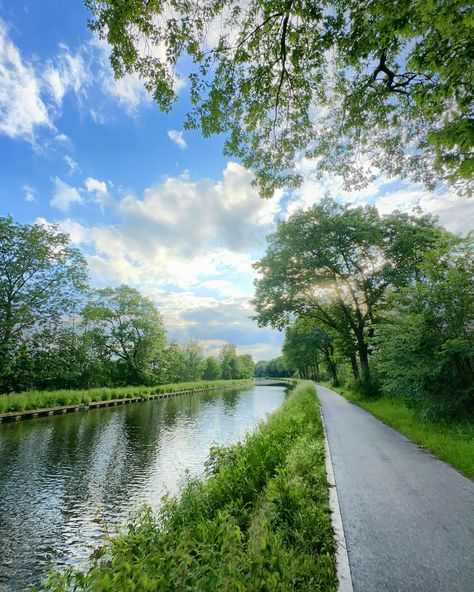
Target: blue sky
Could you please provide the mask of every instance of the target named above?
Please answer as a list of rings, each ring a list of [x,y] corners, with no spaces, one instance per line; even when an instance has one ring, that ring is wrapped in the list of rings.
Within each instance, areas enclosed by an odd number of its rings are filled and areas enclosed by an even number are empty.
[[[278,332],[259,328],[249,318],[252,312],[249,302],[253,289],[252,263],[264,253],[265,235],[271,232],[275,221],[317,201],[328,191],[344,203],[375,203],[382,213],[397,209],[409,211],[415,206],[438,215],[442,223],[457,233],[473,229],[474,202],[452,195],[428,192],[421,186],[391,181],[381,176],[359,192],[344,192],[337,177],[318,181],[311,179],[311,163],[303,162],[298,165],[308,178],[300,189],[290,194],[281,193],[269,201],[261,201],[251,183],[253,176],[238,163],[222,157],[222,138],[202,139],[198,133],[181,131],[188,103],[186,81],[177,77],[179,99],[172,114],[161,114],[136,78],[130,76],[116,83],[108,63],[109,48],[87,29],[88,14],[81,0],[0,1],[0,215],[11,214],[18,222],[58,222],[88,259],[93,286],[129,283],[154,299],[161,310],[171,339],[199,338],[210,352],[226,341],[236,343],[240,350],[258,359],[278,356],[282,338]]]

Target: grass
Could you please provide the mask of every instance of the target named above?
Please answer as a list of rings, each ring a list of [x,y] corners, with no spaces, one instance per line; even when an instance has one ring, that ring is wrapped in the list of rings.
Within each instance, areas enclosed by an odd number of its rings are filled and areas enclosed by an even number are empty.
[[[431,422],[422,420],[417,414],[415,410],[407,406],[403,399],[387,398],[380,398],[373,400],[361,399],[346,387],[332,387],[329,382],[324,384],[330,388],[338,392],[354,403],[362,407],[387,424],[397,430],[441,459],[449,463],[470,478],[474,480],[474,427],[472,423],[464,422],[451,424],[439,422]]]
[[[134,386],[111,388],[96,388],[84,390],[33,391],[0,395],[0,414],[37,409],[88,403],[109,400],[151,396],[156,394],[171,393],[185,390],[202,389],[243,385],[253,381],[247,380],[231,380],[201,381],[150,386]]]
[[[179,498],[166,501],[156,517],[148,508],[132,521],[123,533],[110,539],[105,547],[97,552],[88,570],[81,572],[53,573],[45,585],[48,592],[119,590],[123,592],[161,591],[284,592],[295,591],[336,592],[337,584],[325,465],[324,439],[319,409],[313,384],[304,381],[296,387],[279,410],[241,443],[225,448],[214,448],[206,464],[207,478],[188,481]]]

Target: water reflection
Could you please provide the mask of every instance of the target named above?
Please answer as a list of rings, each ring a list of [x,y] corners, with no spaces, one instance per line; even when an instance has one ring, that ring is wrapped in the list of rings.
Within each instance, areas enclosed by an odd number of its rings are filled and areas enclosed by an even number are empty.
[[[177,493],[184,470],[199,475],[212,443],[231,443],[239,439],[269,413],[280,405],[284,397],[283,387],[258,387],[242,390],[231,390],[104,409],[89,412],[2,425],[0,431],[0,592],[17,592],[39,581],[49,565],[67,565],[85,561],[100,541],[104,522],[113,527],[124,524],[129,514],[143,503],[148,503],[157,509],[164,492]]]

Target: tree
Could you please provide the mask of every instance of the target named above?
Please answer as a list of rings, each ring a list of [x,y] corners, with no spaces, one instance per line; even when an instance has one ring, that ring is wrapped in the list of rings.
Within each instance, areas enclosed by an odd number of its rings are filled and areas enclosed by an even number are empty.
[[[184,372],[180,380],[189,381],[196,381],[201,379],[205,363],[202,354],[203,348],[197,340],[192,340],[181,347],[182,353]]]
[[[225,344],[221,349],[219,353],[219,360],[221,368],[222,379],[232,379],[235,368],[237,356],[236,350],[236,346],[232,344]]]
[[[302,377],[316,380],[320,380],[320,363],[325,364],[334,384],[338,385],[337,369],[337,365],[334,359],[334,353],[333,338],[323,329],[317,325],[313,319],[301,317],[296,319],[294,323],[290,325],[286,328],[283,349],[284,356],[288,366],[297,370]]]
[[[255,376],[256,378],[267,377],[268,367],[268,361],[262,360],[261,360],[256,363],[255,368]]]
[[[205,363],[203,374],[203,379],[209,381],[221,379],[222,373],[221,367],[218,360],[214,356],[210,356],[206,358]]]
[[[472,236],[446,249],[440,249],[427,255],[422,265],[419,279],[393,297],[391,309],[387,312],[378,332],[379,353],[379,365],[382,375],[382,390],[387,396],[406,397],[421,410],[426,417],[472,415],[474,411],[474,238]]]
[[[251,356],[247,354],[243,354],[238,356],[238,370],[237,374],[234,378],[243,379],[249,379],[254,377],[255,371],[255,364]]]
[[[58,226],[37,224],[31,225],[14,223],[12,217],[2,217],[0,221],[0,379],[3,391],[14,387],[15,378],[11,373],[16,351],[37,333],[47,329],[52,330],[62,322],[63,318],[74,310],[87,286],[87,274],[85,261],[79,251],[69,246],[69,235],[59,232]]]
[[[439,244],[448,233],[436,226],[433,218],[429,216],[414,217],[396,213],[381,219],[375,207],[351,208],[338,204],[332,199],[326,198],[307,211],[299,212],[286,221],[280,222],[275,233],[269,237],[266,256],[254,266],[262,276],[257,280],[254,304],[259,324],[281,328],[287,325],[297,316],[311,318],[341,337],[346,345],[352,343],[359,359],[363,383],[368,385],[370,381],[369,366],[370,344],[378,318],[386,303],[388,292],[404,285],[417,275],[417,266],[423,255]]]
[[[85,322],[91,325],[103,336],[105,347],[112,358],[120,362],[124,370],[123,382],[127,384],[137,384],[151,380],[154,374],[159,375],[163,362],[166,336],[161,317],[156,307],[151,300],[143,296],[136,290],[125,285],[115,288],[105,288],[96,291],[94,299],[86,305],[83,311],[83,317]]]
[[[137,73],[162,110],[169,111],[176,97],[176,65],[182,56],[194,65],[189,72],[191,109],[186,122],[187,129],[200,129],[205,137],[215,133],[226,133],[225,153],[241,158],[245,166],[254,170],[263,194],[268,196],[279,186],[300,184],[301,178],[293,166],[303,156],[313,162],[318,175],[327,172],[341,174],[349,185],[362,185],[378,168],[393,176],[407,176],[433,187],[441,179],[471,193],[474,168],[474,134],[472,70],[473,45],[471,4],[465,0],[398,0],[395,4],[380,0],[334,0],[327,2],[288,0],[253,0],[243,3],[237,0],[193,0],[156,2],[105,0],[84,0],[94,15],[89,26],[112,46],[111,63],[117,78],[127,73]]]

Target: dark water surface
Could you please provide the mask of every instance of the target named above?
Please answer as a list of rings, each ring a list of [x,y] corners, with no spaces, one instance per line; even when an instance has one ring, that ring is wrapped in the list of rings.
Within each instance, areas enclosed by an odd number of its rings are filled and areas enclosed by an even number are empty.
[[[185,471],[195,475],[202,473],[204,462],[213,443],[226,444],[236,442],[281,404],[285,396],[283,387],[256,386],[239,390],[228,390],[147,402],[68,415],[0,425],[0,592],[18,592],[38,583],[51,566],[76,565],[86,562],[92,550],[100,544],[106,523],[110,530],[124,524],[131,513],[145,503],[158,508],[165,493],[177,493]]]

